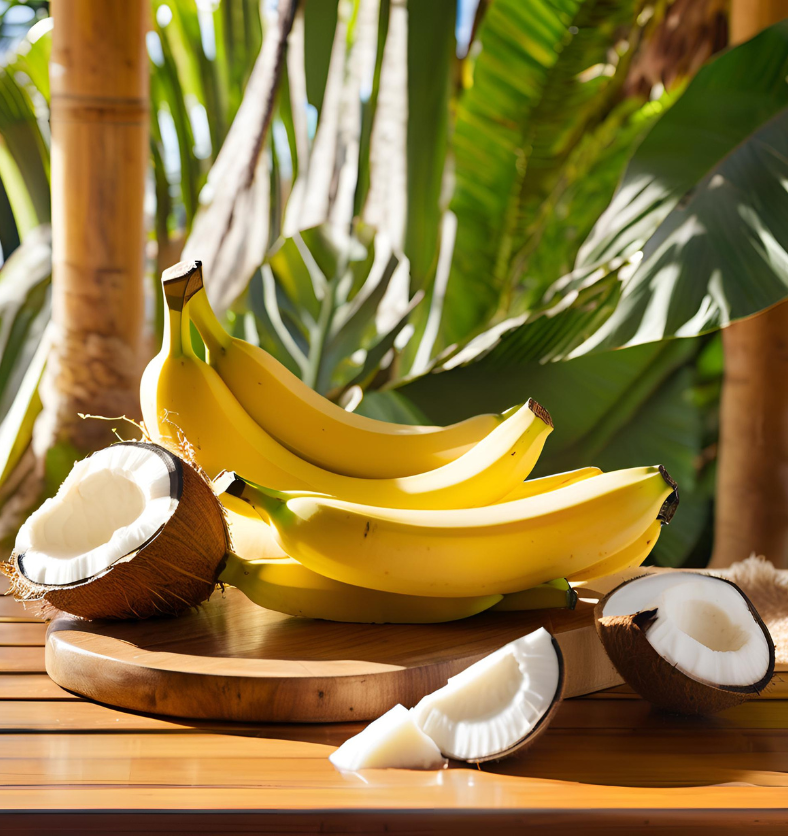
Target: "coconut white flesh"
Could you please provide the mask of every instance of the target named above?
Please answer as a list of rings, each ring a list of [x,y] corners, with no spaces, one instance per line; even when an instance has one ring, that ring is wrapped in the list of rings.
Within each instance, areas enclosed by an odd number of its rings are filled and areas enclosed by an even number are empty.
[[[415,719],[420,728],[433,739],[443,754],[457,759],[470,760],[491,757],[509,750],[530,735],[556,699],[560,678],[560,666],[551,636],[543,627],[535,632],[508,644],[451,678],[446,686],[423,698],[413,710]]]
[[[47,500],[28,519],[18,533],[14,549],[23,559],[24,574],[33,582],[45,585],[72,584],[92,577],[145,543],[169,520],[178,504],[178,498],[171,497],[171,477],[165,461],[155,452],[145,447],[132,445],[114,445],[90,456],[74,466],[55,496]]]
[[[646,638],[654,649],[673,666],[695,680],[721,686],[745,687],[759,682],[765,675],[770,663],[769,646],[762,629],[753,616],[746,601],[734,586],[711,576],[676,573],[643,577],[631,582],[612,594],[603,608],[603,616],[628,615],[651,609],[657,609],[656,618],[646,632]]]
[[[390,768],[435,769],[442,768],[446,763],[435,743],[415,724],[412,713],[401,705],[397,705],[368,726],[361,732],[347,741],[328,758],[339,769],[349,771],[367,768]]]

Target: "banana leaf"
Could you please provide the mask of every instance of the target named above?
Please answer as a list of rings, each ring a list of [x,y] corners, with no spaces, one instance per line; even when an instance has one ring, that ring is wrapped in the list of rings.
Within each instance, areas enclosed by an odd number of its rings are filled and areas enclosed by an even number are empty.
[[[718,58],[698,74],[676,105],[659,121],[633,157],[617,195],[580,252],[577,270],[588,270],[627,257],[637,265],[623,287],[620,305],[599,332],[577,349],[578,353],[702,333],[765,309],[788,296],[788,90],[788,22],[781,22]]]
[[[205,176],[201,169],[200,161],[193,155],[194,137],[184,89],[170,42],[170,30],[175,28],[171,23],[164,28],[155,22],[155,31],[160,40],[162,52],[162,64],[157,69],[152,84],[153,117],[157,118],[162,106],[166,106],[175,127],[180,161],[180,190],[186,217],[186,230],[190,229],[197,210],[199,193],[205,180]]]
[[[427,4],[420,0],[409,0],[408,5],[408,24],[407,83],[408,97],[407,152],[407,216],[403,251],[410,261],[411,290],[427,287],[434,274],[438,255],[439,231],[442,209],[440,202],[449,129],[449,109],[456,48],[455,31],[456,0],[433,0]]]
[[[267,28],[265,39],[249,81],[248,90],[210,174],[208,182],[211,192],[210,200],[202,204],[185,247],[183,258],[203,260],[206,274],[206,288],[216,308],[225,311],[247,286],[251,277],[263,261],[268,245],[270,188],[268,159],[265,151],[285,56],[287,39],[295,16],[296,0],[280,0],[277,17]]]
[[[662,115],[636,150],[617,193],[580,250],[575,269],[552,287],[548,306],[503,322],[479,336],[460,353],[462,363],[489,353],[529,356],[535,344],[542,362],[677,336],[686,337],[701,334],[762,310],[788,296],[788,190],[786,129],[788,125],[788,23],[783,22],[719,57],[699,72],[683,93]]]
[[[538,209],[559,178],[561,167],[586,131],[598,124],[612,109],[624,78],[631,49],[637,41],[639,1],[633,0],[496,0],[487,11],[478,30],[477,43],[481,51],[473,68],[473,80],[460,101],[453,145],[456,159],[456,185],[451,207],[458,217],[458,235],[442,320],[444,345],[461,340],[478,331],[500,305],[506,310],[510,303],[511,287],[520,277],[509,272],[512,255],[525,244]],[[631,45],[621,56],[613,47],[628,40]],[[616,55],[616,65],[610,63],[610,55]]]
[[[199,10],[194,0],[165,0],[172,13],[172,20],[167,29],[168,41],[185,96],[200,103],[205,109],[210,134],[212,158],[218,153],[229,126],[226,113],[226,103],[221,100],[216,61],[208,58],[204,46]],[[154,9],[163,4],[163,0],[154,0]]]
[[[0,178],[0,247],[2,251],[3,260],[7,259],[20,244],[19,230],[18,230],[11,205],[1,177]]]
[[[644,104],[637,99],[627,99],[619,105],[595,128],[582,137],[561,167],[559,177],[539,206],[534,208],[510,267],[510,275],[517,285],[513,290],[512,310],[538,308],[550,286],[553,297],[558,289],[554,282],[572,271],[580,248],[611,201],[633,152],[656,122],[677,97],[677,90]]]
[[[6,55],[7,66],[14,71],[20,71],[26,75],[36,90],[43,96],[44,100],[48,105],[50,97],[49,63],[52,39],[51,35],[52,27],[51,18],[44,18],[34,25],[28,32],[25,37],[15,48],[15,57],[10,61]]]
[[[338,0],[309,0],[305,3],[304,12],[305,66],[307,99],[319,114],[322,108],[329,68],[334,34],[337,24]]]
[[[33,422],[42,407],[37,391],[53,333],[47,330],[50,314],[51,235],[49,227],[40,227],[29,234],[0,269],[0,486],[6,480],[30,442]]]
[[[245,89],[261,47],[263,31],[261,15],[262,4],[257,0],[223,0],[214,7],[213,19],[216,70],[219,81],[219,92],[227,126],[232,123],[243,99]]]
[[[0,174],[22,239],[29,232],[50,219],[49,167],[49,150],[37,120],[34,106],[28,91],[18,83],[11,68],[0,69]]]

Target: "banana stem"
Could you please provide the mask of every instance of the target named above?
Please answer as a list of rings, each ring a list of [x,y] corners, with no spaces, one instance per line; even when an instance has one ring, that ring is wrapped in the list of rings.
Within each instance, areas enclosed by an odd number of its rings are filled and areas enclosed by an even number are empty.
[[[162,285],[167,311],[164,326],[164,344],[169,346],[169,357],[190,356],[195,356],[192,344],[190,321],[188,310],[189,288],[197,282],[202,287],[201,262],[181,262],[163,272]]]
[[[211,306],[204,288],[201,287],[189,300],[189,315],[200,333],[210,354],[228,348],[232,339],[216,316]]]
[[[172,358],[184,356],[193,357],[194,353],[191,343],[191,336],[188,316],[184,316],[182,312],[168,308],[165,315],[163,344],[168,346],[168,355]]]
[[[287,501],[287,495],[279,491],[263,487],[247,481],[237,475],[228,472],[224,476],[228,483],[224,490],[228,494],[241,499],[249,504],[266,520],[270,521],[271,516],[281,511]]]
[[[217,580],[221,583],[226,583],[241,589],[243,588],[243,579],[245,575],[244,567],[245,561],[235,553],[228,549],[224,559],[224,565]]]

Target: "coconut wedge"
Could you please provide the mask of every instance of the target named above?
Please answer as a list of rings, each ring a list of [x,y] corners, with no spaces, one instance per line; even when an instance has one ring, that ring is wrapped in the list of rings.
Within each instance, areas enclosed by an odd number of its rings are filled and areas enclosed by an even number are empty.
[[[775,658],[773,642],[767,628],[748,598],[736,584],[721,578],[688,572],[677,572],[643,576],[626,582],[608,594],[595,608],[596,627],[607,654],[627,683],[650,702],[666,710],[687,714],[712,714],[733,706],[761,692],[769,683],[774,671]]]
[[[206,600],[213,590],[227,551],[228,536],[222,508],[210,485],[195,469],[159,445],[139,442],[123,442],[100,451],[75,464],[55,496],[42,503],[19,530],[10,564],[11,590],[17,598],[86,618],[143,618],[160,614],[175,615]]]
[[[370,724],[361,732],[348,740],[328,758],[341,771],[353,771],[365,768],[390,768],[435,769],[441,768],[447,764],[435,743],[416,724],[412,713],[401,705],[397,705]]]
[[[504,646],[450,679],[446,686],[426,696],[410,712],[399,704],[343,745],[328,758],[338,769],[351,770],[366,768],[438,768],[446,764],[443,756],[475,763],[502,758],[529,744],[546,728],[562,697],[564,680],[563,660],[559,645],[543,627],[536,631]]]
[[[564,680],[563,660],[559,645],[543,627],[536,631],[504,646],[450,679],[447,685],[422,699],[413,710],[415,722],[434,741],[445,756],[474,763],[502,758],[531,743],[546,728],[562,697]]]

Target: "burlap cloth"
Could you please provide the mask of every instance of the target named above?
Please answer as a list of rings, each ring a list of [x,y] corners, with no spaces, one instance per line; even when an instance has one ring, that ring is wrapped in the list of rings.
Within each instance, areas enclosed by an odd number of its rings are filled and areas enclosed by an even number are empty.
[[[723,577],[736,583],[750,599],[771,633],[775,648],[775,659],[777,663],[788,664],[788,570],[778,570],[764,557],[752,556],[724,570],[706,570],[711,574]]]

